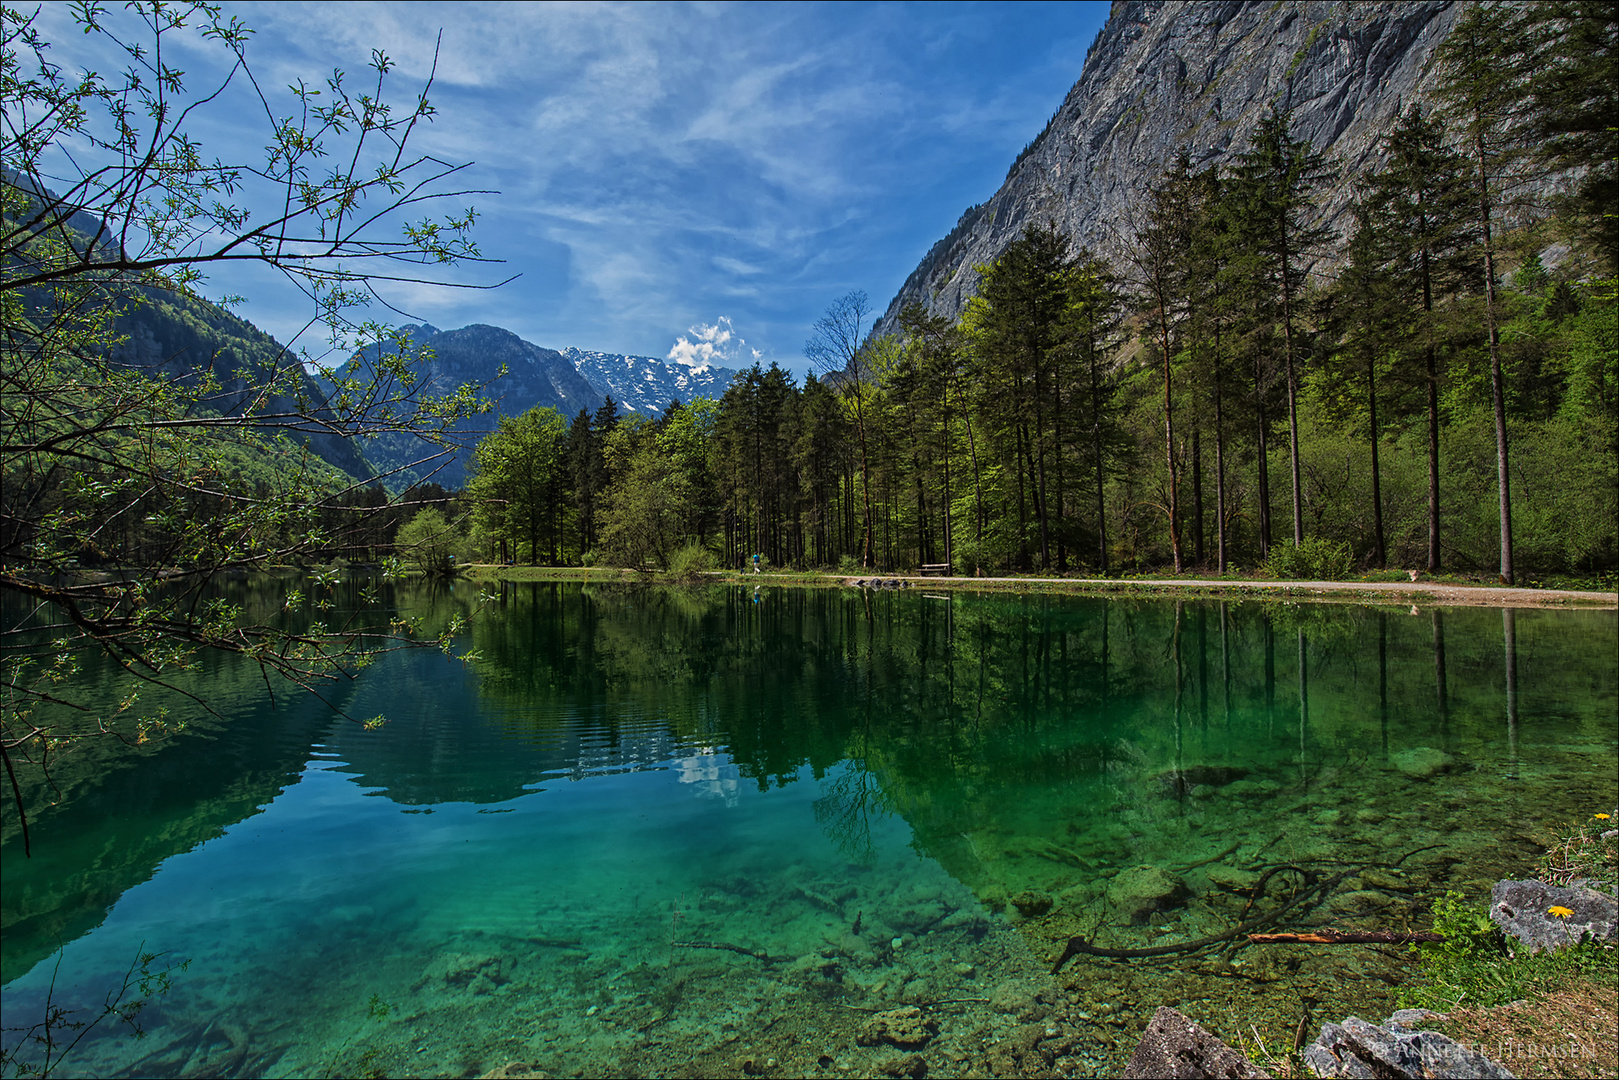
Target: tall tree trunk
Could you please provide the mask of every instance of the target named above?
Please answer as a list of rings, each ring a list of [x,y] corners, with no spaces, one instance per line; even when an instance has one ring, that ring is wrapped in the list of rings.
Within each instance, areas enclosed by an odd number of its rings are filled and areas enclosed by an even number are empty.
[[[1226,486],[1223,422],[1223,390],[1219,357],[1219,341],[1217,332],[1216,341],[1216,366],[1214,374],[1215,408],[1216,491],[1217,539],[1217,571],[1223,575],[1227,568],[1227,531]]]
[[[1168,510],[1174,570],[1177,574],[1183,571],[1183,561],[1178,512],[1178,473],[1174,445],[1173,416],[1172,373],[1168,317],[1164,298],[1159,297],[1160,343],[1163,362],[1163,393],[1166,439],[1166,459],[1168,471]]]
[[[1440,537],[1439,437],[1439,415],[1435,350],[1430,340],[1425,350],[1428,432],[1427,460],[1428,468],[1428,547],[1427,568],[1431,573],[1441,568]]]
[[[1201,424],[1193,426],[1192,439],[1192,469],[1194,508],[1194,562],[1199,568],[1205,564],[1204,537],[1205,526],[1201,455]]]
[[[1028,519],[1024,473],[1023,474],[1027,434],[1026,425],[1018,424],[1015,428],[1014,462],[1018,503],[1018,570],[1027,571],[1030,567],[1030,557],[1028,547]]]
[[[1092,445],[1095,467],[1098,563],[1101,574],[1105,577],[1108,572],[1108,558],[1105,516],[1105,474],[1103,458],[1101,430],[1101,395],[1094,354],[1090,361],[1093,420],[1092,429]]]
[[[1271,502],[1268,472],[1268,426],[1264,405],[1263,352],[1255,351],[1255,373],[1257,432],[1257,458],[1259,481],[1259,543],[1261,559],[1268,559],[1272,538]]]
[[[1492,399],[1496,437],[1500,539],[1500,580],[1507,585],[1515,583],[1511,516],[1508,441],[1504,403],[1504,380],[1500,358],[1491,213],[1488,191],[1486,163],[1481,122],[1475,125],[1474,147],[1479,173],[1480,219],[1485,270],[1486,316],[1491,367]]]
[[[1283,288],[1283,322],[1287,377],[1293,530],[1295,544],[1303,544],[1303,529],[1300,458],[1297,413],[1297,400],[1298,390],[1295,359],[1295,349],[1291,319],[1292,299],[1288,278],[1290,266],[1284,244],[1282,266]]]
[[[1036,461],[1030,464],[1037,466],[1037,483],[1038,499],[1037,510],[1040,533],[1041,571],[1049,572],[1052,565],[1050,546],[1050,519],[1046,459],[1046,442],[1043,421],[1043,410],[1041,404],[1044,397],[1040,367],[1037,359],[1034,386],[1036,453]]]
[[[1381,496],[1379,451],[1380,431],[1377,414],[1376,375],[1376,353],[1368,349],[1367,360],[1367,384],[1371,434],[1370,443],[1376,562],[1379,568],[1386,567],[1386,545]]]

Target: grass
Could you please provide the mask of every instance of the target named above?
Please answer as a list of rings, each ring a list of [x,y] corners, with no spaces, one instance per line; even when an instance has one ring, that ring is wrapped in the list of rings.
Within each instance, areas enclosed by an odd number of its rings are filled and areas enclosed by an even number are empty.
[[[1451,891],[1433,907],[1433,930],[1446,935],[1445,942],[1415,947],[1421,972],[1399,994],[1400,1008],[1426,1008],[1439,1014],[1418,1026],[1446,1035],[1501,1064],[1518,1077],[1589,1079],[1619,1076],[1619,951],[1613,943],[1589,943],[1552,954],[1510,951],[1483,904]],[[1540,880],[1563,885],[1584,879],[1609,888],[1617,879],[1614,835],[1615,815],[1602,812],[1577,825],[1564,826],[1535,871]],[[1234,1028],[1235,1047],[1280,1080],[1314,1075],[1286,1041],[1267,1040],[1257,1027]],[[1318,1025],[1305,1038],[1314,1038]]]
[[[1419,947],[1423,976],[1401,994],[1401,1004],[1443,1011],[1443,1017],[1426,1025],[1504,1064],[1519,1077],[1611,1077],[1619,1074],[1619,1051],[1614,1037],[1619,1025],[1619,954],[1613,943],[1588,943],[1551,953],[1531,954],[1521,950],[1510,951],[1483,908],[1452,892],[1434,908],[1434,929],[1448,936],[1447,942]],[[1565,826],[1537,868],[1538,879],[1561,885],[1587,880],[1606,890],[1619,880],[1614,816],[1602,812],[1575,826]]]

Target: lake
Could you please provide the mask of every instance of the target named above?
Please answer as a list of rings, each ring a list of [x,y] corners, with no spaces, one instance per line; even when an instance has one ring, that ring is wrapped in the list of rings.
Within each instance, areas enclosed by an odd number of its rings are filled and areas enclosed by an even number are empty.
[[[144,951],[186,966],[145,1010],[140,1041],[107,1022],[78,1045],[58,1075],[145,1076],[477,1075],[516,1061],[553,1075],[874,1075],[920,1053],[931,1074],[1116,1071],[1156,1004],[1174,1004],[1218,1031],[1289,1041],[1307,998],[1316,1023],[1354,1012],[1381,1020],[1410,967],[1397,949],[1255,947],[1149,960],[1076,959],[1049,973],[1070,934],[1120,949],[1196,940],[1286,902],[1308,880],[1335,884],[1286,924],[1420,928],[1428,900],[1450,888],[1481,901],[1498,876],[1525,875],[1559,823],[1614,809],[1619,793],[1619,628],[1614,611],[1434,609],[729,586],[690,589],[544,582],[490,586],[394,586],[383,601],[435,624],[469,612],[471,663],[432,649],[394,653],[320,700],[289,690],[270,702],[255,670],[216,658],[196,678],[221,715],[190,714],[187,732],[138,748],[103,742],[63,760],[55,803],[32,819],[34,858],[24,860],[13,809],[4,816],[4,1026],[34,1024],[47,1004],[93,1009]],[[87,668],[89,692],[111,698],[120,690],[109,671]],[[1265,869],[1285,865],[1263,896],[1246,896]]]

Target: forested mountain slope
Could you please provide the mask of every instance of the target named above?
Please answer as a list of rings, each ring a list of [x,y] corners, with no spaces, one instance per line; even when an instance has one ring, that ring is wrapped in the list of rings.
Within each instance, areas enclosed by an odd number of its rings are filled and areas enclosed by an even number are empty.
[[[432,481],[450,489],[460,488],[466,481],[473,446],[497,426],[502,416],[516,416],[536,407],[550,407],[570,418],[582,410],[593,411],[602,405],[605,397],[560,353],[533,344],[504,329],[480,324],[447,331],[424,324],[404,327],[414,347],[431,349],[431,363],[415,365],[416,392],[424,398],[454,394],[461,386],[474,386],[493,405],[489,411],[457,421],[448,434],[457,449],[447,456],[440,456],[444,447],[410,434],[387,434],[369,442],[364,450],[395,489],[420,481]]]

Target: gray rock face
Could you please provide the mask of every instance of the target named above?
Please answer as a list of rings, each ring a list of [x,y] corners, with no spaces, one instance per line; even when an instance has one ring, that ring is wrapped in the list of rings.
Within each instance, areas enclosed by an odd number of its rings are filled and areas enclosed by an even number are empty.
[[[1473,1078],[1477,1080],[1511,1080],[1513,1074],[1501,1065],[1440,1034],[1426,1031],[1408,1032],[1403,1025],[1379,1027],[1351,1015],[1340,1024],[1326,1023],[1316,1041],[1304,1050],[1303,1059],[1317,1076],[1325,1078],[1387,1078],[1401,1080],[1408,1078]]]
[[[1376,143],[1409,104],[1429,101],[1436,77],[1423,67],[1466,6],[1443,0],[1381,0],[1351,4],[1308,2],[1115,0],[1109,19],[1086,56],[1081,75],[1047,128],[1015,162],[1003,185],[987,202],[964,213],[954,230],[929,251],[889,306],[875,333],[896,332],[901,308],[913,300],[954,319],[978,287],[973,265],[992,262],[1028,225],[1051,218],[1081,245],[1110,258],[1120,254],[1126,210],[1184,145],[1195,168],[1233,165],[1258,120],[1274,106],[1293,110],[1293,133],[1340,162],[1344,178],[1319,200],[1320,219],[1343,232],[1355,173],[1381,163]]]
[[[1207,1078],[1267,1078],[1272,1075],[1258,1067],[1203,1028],[1173,1008],[1159,1006],[1122,1075],[1126,1078],[1155,1078],[1159,1080],[1203,1080]]]
[[[1619,914],[1619,903],[1611,896],[1583,887],[1563,888],[1535,880],[1514,881],[1499,881],[1491,891],[1490,918],[1506,933],[1527,945],[1531,952],[1551,951],[1586,940],[1609,942],[1615,940]]]

